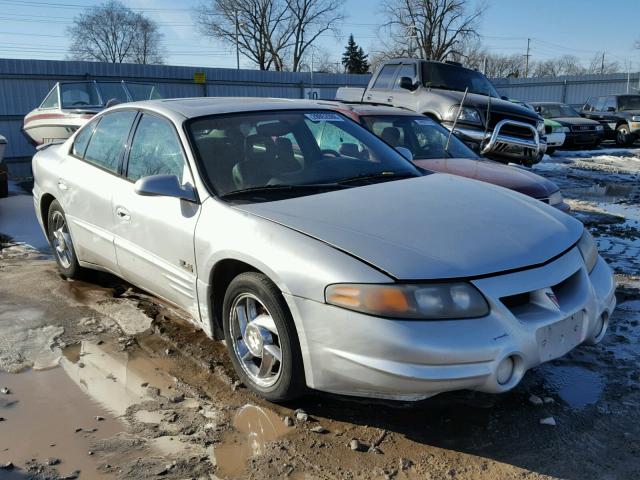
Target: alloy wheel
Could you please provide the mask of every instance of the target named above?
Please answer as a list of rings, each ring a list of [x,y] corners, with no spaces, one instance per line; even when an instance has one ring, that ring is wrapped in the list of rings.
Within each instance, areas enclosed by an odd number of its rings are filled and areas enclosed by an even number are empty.
[[[64,215],[58,211],[54,211],[52,218],[52,241],[55,254],[61,266],[66,269],[71,267],[73,260],[73,247],[71,238]]]
[[[249,293],[243,293],[236,297],[230,310],[230,330],[234,351],[242,368],[252,382],[263,388],[271,387],[279,380],[282,369],[282,352],[280,344],[280,336],[273,318],[263,303],[258,297]]]

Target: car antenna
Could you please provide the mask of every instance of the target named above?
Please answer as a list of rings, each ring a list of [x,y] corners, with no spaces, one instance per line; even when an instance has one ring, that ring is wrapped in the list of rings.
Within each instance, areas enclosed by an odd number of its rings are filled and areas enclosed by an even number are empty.
[[[487,110],[487,112],[485,120],[485,128],[483,137],[482,141],[483,143],[485,139],[488,131],[490,118],[491,110],[491,101],[492,97],[491,94],[489,94]]]
[[[467,86],[464,92],[464,94],[462,100],[460,104],[455,118],[451,129],[449,133],[445,147],[445,150],[448,154],[449,143],[450,145],[450,140],[457,123],[458,117],[459,117],[463,107],[463,105],[468,93],[469,87]]]

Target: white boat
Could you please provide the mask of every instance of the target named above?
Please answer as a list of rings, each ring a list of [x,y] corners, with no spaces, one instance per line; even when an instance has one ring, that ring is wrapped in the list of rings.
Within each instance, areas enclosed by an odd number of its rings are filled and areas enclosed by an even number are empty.
[[[156,85],[143,83],[119,81],[82,81],[58,82],[47,95],[39,107],[28,113],[24,118],[23,131],[33,145],[40,145],[67,139],[99,111],[113,104],[133,101],[155,99],[162,98]]]

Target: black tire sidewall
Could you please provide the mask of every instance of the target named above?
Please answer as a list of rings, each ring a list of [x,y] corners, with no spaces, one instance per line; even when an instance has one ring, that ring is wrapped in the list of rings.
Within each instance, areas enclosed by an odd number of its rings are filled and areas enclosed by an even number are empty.
[[[223,306],[223,328],[228,351],[235,369],[242,382],[250,389],[267,399],[273,401],[283,401],[292,399],[301,395],[304,390],[304,377],[302,360],[298,338],[294,323],[287,305],[281,293],[275,284],[266,275],[256,272],[247,272],[239,275],[232,281],[226,291]],[[243,293],[249,293],[255,295],[266,307],[274,320],[278,331],[282,357],[280,378],[272,387],[264,388],[254,383],[244,371],[234,351],[230,328],[230,311],[235,299]]]
[[[617,146],[623,147],[627,147],[631,145],[634,140],[631,134],[630,128],[626,125],[621,125],[616,128],[616,139],[615,139]],[[626,141],[620,141],[619,136],[619,132],[623,131],[623,129],[625,133]]]
[[[80,275],[82,270],[78,263],[76,251],[72,239],[72,253],[73,257],[70,265],[67,269],[61,264],[55,252],[54,251],[54,256],[57,265],[62,275],[68,278],[78,278]],[[49,208],[47,220],[47,238],[53,250],[53,224],[52,219],[53,215],[56,211],[61,213],[67,223],[65,212],[57,200],[54,200],[51,204]],[[71,235],[70,231],[68,235]],[[68,222],[67,227],[68,229]]]

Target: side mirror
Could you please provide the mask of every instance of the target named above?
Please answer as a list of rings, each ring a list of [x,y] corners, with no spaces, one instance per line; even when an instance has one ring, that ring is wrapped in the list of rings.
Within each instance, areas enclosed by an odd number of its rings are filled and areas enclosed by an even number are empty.
[[[616,111],[615,107],[610,106],[606,108],[606,112],[614,112]]]
[[[400,80],[399,85],[401,89],[405,89],[411,91],[415,90],[416,86],[414,83],[413,79],[409,77],[401,77]]]
[[[395,150],[408,160],[411,161],[413,160],[413,156],[412,152],[408,149],[404,147],[395,147]]]
[[[138,195],[145,196],[161,196],[177,198],[193,203],[197,202],[197,196],[194,188],[190,185],[181,186],[178,179],[175,175],[166,175],[154,175],[140,178],[135,183],[134,190]]]
[[[503,96],[500,97],[502,100],[509,101],[509,97],[503,95]]]
[[[535,112],[539,113],[539,115],[542,111],[542,108],[539,106],[535,106],[534,108]]]

